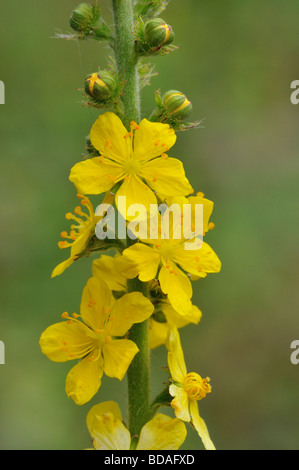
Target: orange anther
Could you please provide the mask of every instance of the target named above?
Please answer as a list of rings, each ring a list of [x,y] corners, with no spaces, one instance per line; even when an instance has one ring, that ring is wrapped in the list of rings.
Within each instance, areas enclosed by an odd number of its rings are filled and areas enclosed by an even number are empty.
[[[69,246],[69,244],[65,241],[59,241],[58,243],[58,247],[61,249],[63,249]]]

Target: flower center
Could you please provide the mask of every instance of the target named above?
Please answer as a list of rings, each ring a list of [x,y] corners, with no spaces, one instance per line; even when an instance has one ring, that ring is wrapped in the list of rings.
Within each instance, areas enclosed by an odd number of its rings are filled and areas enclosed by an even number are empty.
[[[184,380],[184,389],[188,395],[189,399],[198,401],[206,397],[207,394],[211,392],[211,387],[209,383],[210,379],[208,378],[204,379],[198,374],[194,372],[187,374]]]
[[[129,158],[129,159],[125,161],[123,165],[123,169],[127,176],[128,175],[133,175],[138,174],[140,170],[141,164],[138,160],[133,158]]]
[[[169,260],[173,258],[174,254],[174,246],[168,242],[162,242],[160,246],[156,245],[159,249],[161,255],[164,259]]]

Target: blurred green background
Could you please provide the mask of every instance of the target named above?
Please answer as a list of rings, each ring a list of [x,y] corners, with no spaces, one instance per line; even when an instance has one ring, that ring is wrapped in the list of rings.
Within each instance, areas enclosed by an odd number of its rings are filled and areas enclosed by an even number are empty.
[[[217,448],[227,450],[299,450],[299,367],[290,363],[290,343],[299,337],[298,306],[298,186],[299,166],[298,107],[290,103],[290,83],[299,77],[298,0],[173,0],[163,17],[174,27],[179,50],[170,55],[153,59],[159,74],[144,92],[142,99],[143,116],[147,118],[153,107],[153,94],[156,89],[177,89],[187,94],[194,104],[193,119],[204,119],[204,128],[179,134],[177,143],[170,154],[182,159],[191,184],[215,202],[213,220],[217,227],[207,238],[223,263],[222,272],[194,284],[194,301],[204,312],[199,327],[186,327],[181,333],[188,368],[211,378],[213,393],[198,404]],[[83,449],[90,445],[84,417],[94,403],[111,399],[118,401],[126,414],[126,383],[105,378],[99,395],[84,407],[78,407],[66,397],[64,390],[65,376],[73,364],[54,364],[42,355],[38,343],[40,334],[47,326],[58,321],[63,311],[78,311],[82,289],[90,274],[91,258],[70,267],[61,278],[50,279],[51,271],[65,256],[57,247],[60,232],[69,226],[63,215],[77,206],[76,193],[68,178],[70,167],[81,159],[87,135],[98,111],[83,108],[79,91],[86,74],[105,66],[108,51],[99,44],[54,39],[55,31],[70,32],[67,19],[77,2],[70,0],[8,2],[0,1],[0,78],[6,85],[6,104],[0,106],[1,187],[1,295],[0,338],[5,343],[6,365],[0,365],[0,449]],[[153,394],[159,392],[166,377],[161,367],[166,365],[165,349],[159,348],[152,353]],[[203,448],[196,434],[190,429],[183,449]],[[103,13],[111,24],[110,1],[103,0]]]

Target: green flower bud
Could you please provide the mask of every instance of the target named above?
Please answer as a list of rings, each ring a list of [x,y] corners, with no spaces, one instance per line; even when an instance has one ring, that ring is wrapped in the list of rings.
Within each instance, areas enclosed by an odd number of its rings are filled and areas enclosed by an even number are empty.
[[[71,17],[69,21],[70,25],[74,30],[78,32],[82,32],[89,31],[93,24],[98,20],[100,16],[100,12],[98,8],[86,3],[82,3],[73,11]]]
[[[171,27],[167,24],[163,20],[159,18],[155,18],[150,20],[145,24],[144,35],[145,42],[152,48],[159,48],[167,45],[173,42],[175,37],[174,33]]]
[[[97,22],[93,25],[92,30],[96,38],[101,39],[110,39],[112,38],[112,34],[110,29],[104,21],[103,21],[101,17]]]
[[[182,120],[186,118],[191,114],[192,110],[192,105],[191,103],[184,94],[178,91],[174,90],[170,90],[163,95],[162,100],[162,104],[164,105],[171,117]]]
[[[88,76],[85,81],[85,92],[99,102],[103,102],[110,98],[114,91],[116,87],[116,81],[113,75],[108,71],[104,70],[98,73],[94,73]]]

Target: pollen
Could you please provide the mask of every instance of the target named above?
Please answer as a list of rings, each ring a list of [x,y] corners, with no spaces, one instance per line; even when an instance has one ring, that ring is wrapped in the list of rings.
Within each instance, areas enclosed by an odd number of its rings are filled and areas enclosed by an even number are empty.
[[[82,208],[79,206],[77,206],[74,211],[75,213],[75,214],[79,215],[83,215]],[[83,201],[82,199],[82,203],[83,205]]]
[[[135,121],[131,121],[130,126],[132,130],[139,130],[140,127],[139,126]]]
[[[69,245],[69,243],[65,241],[59,241],[58,243],[58,247],[61,249],[67,248]]]

